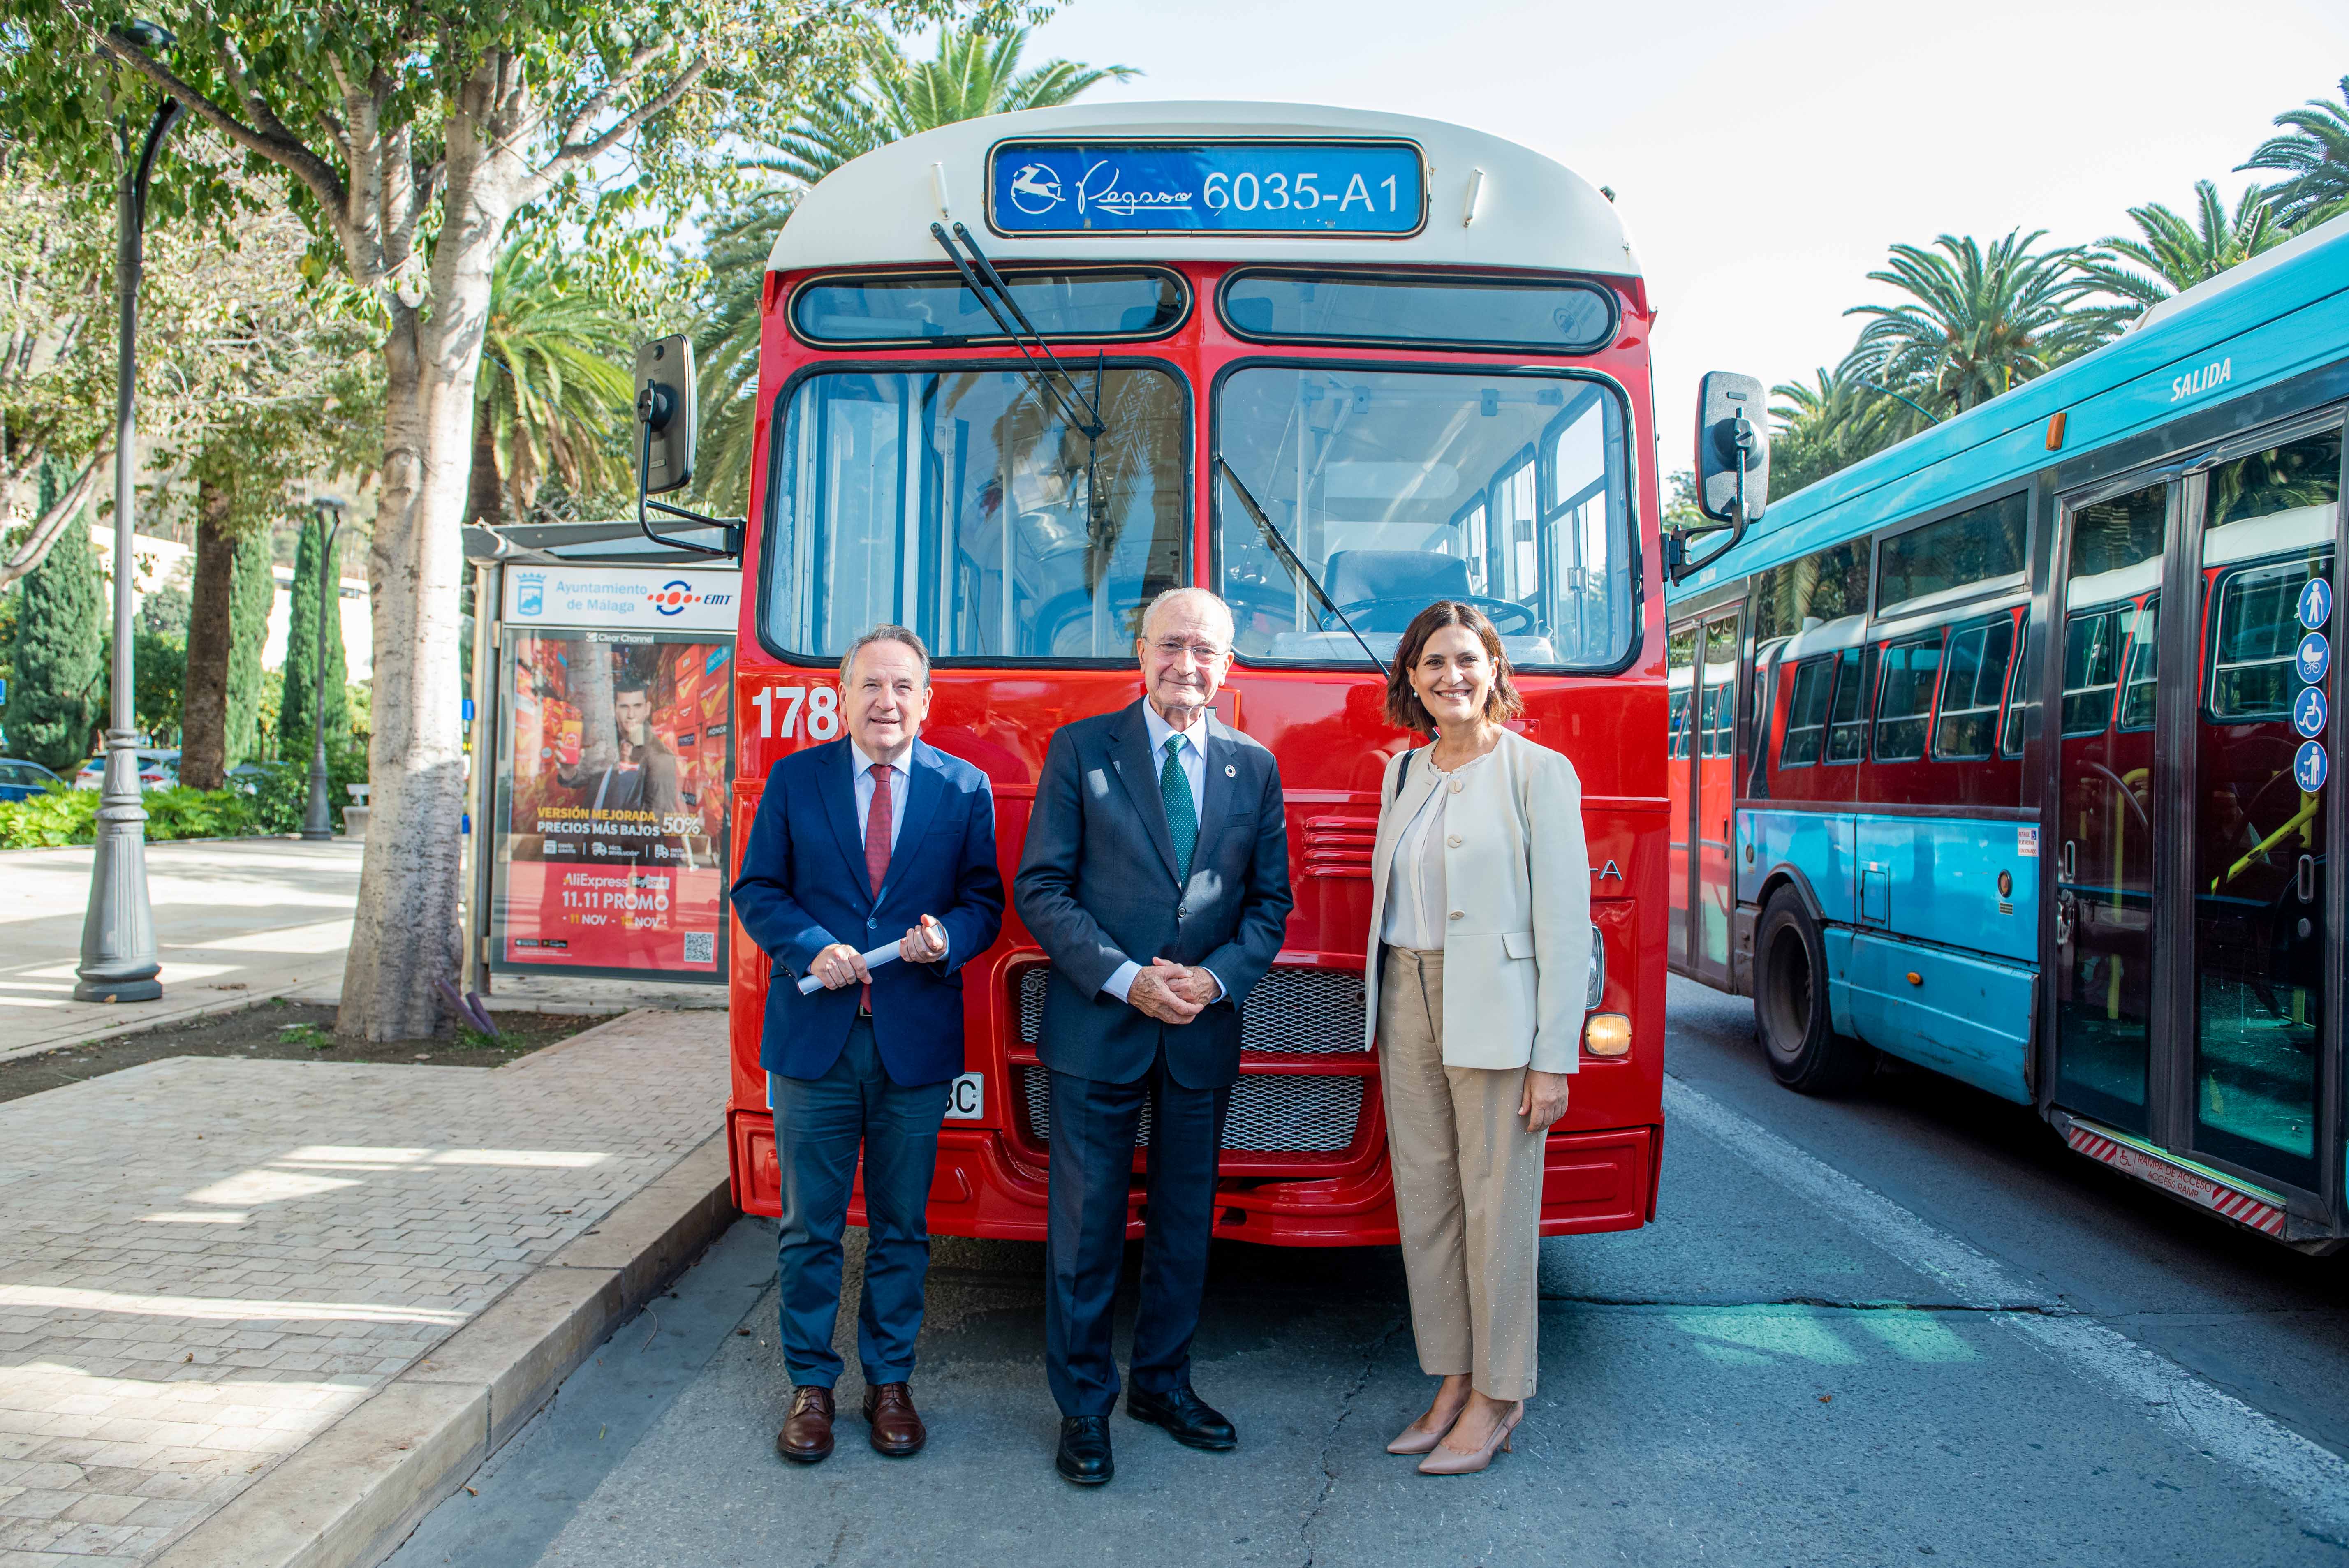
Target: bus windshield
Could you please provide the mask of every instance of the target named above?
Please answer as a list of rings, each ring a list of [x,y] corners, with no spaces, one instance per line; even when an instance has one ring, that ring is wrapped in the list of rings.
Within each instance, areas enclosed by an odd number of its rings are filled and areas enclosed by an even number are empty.
[[[863,629],[888,622],[914,627],[940,660],[1131,660],[1141,605],[1182,580],[1185,398],[1174,377],[1153,368],[1107,368],[1098,399],[1107,429],[1095,442],[1065,423],[1058,406],[1021,370],[927,369],[900,373],[846,371],[807,376],[791,394],[771,463],[769,528],[760,621],[763,639],[780,655],[835,658]]]
[[[1479,604],[1492,619],[1516,666],[1594,669],[1616,666],[1630,652],[1635,626],[1624,409],[1615,391],[1594,381],[1537,375],[1259,366],[1235,372],[1222,382],[1216,419],[1221,453],[1299,558],[1380,658],[1391,656],[1410,620],[1433,599],[1454,598]],[[1255,662],[1365,665],[1361,645],[1289,571],[1226,483],[1217,485],[1221,580],[1237,621],[1237,652]]]

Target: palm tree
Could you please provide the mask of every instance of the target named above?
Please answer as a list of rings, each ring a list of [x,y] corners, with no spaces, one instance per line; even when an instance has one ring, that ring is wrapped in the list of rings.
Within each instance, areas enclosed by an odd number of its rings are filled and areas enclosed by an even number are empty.
[[[1903,304],[1857,305],[1845,313],[1872,317],[1860,335],[1852,362],[1860,373],[1905,391],[1921,387],[1927,407],[1961,411],[1992,397],[2105,341],[2131,311],[2127,307],[2080,306],[2077,302],[2098,285],[2075,272],[2076,249],[2033,250],[2044,231],[2024,236],[2017,230],[1985,249],[1971,236],[1940,235],[1930,247],[1893,245],[1888,268],[1867,274],[1909,294]]]
[[[2191,220],[2158,202],[2129,210],[2129,215],[2139,230],[2139,237],[2107,237],[2078,263],[2078,271],[2107,292],[2145,308],[2209,278],[2282,242],[2287,233],[2275,218],[2267,191],[2256,187],[2245,191],[2230,216],[2213,182],[2197,181],[2195,215]]]
[[[2240,169],[2285,170],[2291,177],[2268,189],[2266,193],[2280,223],[2296,232],[2349,211],[2349,75],[2340,80],[2344,102],[2340,104],[2319,98],[2277,116],[2274,124],[2292,129],[2262,142]]]
[[[1773,387],[1771,416],[1776,426],[1771,447],[1771,489],[1777,496],[1791,494],[1906,438],[1930,422],[1927,417],[1873,382],[1872,369],[1857,352],[1832,370],[1820,366],[1810,382],[1782,383]],[[1903,396],[1933,395],[1932,387],[1898,388]]]
[[[1066,104],[1105,79],[1127,80],[1141,73],[1123,64],[1093,68],[1057,58],[1023,72],[1019,66],[1030,32],[1016,28],[995,36],[975,25],[942,29],[935,58],[922,62],[908,60],[898,39],[875,28],[860,43],[859,82],[851,91],[820,97],[765,157],[750,160],[750,166],[771,170],[805,185],[812,185],[842,164],[892,141],[944,125],[985,116]]]
[[[711,277],[697,336],[701,426],[699,494],[723,511],[747,494],[754,433],[764,262],[801,190],[853,159],[902,138],[968,119],[1068,103],[1105,79],[1127,80],[1140,73],[1129,66],[1090,67],[1058,58],[1023,71],[1019,63],[1030,32],[1019,28],[997,36],[974,26],[942,30],[933,59],[909,60],[899,39],[875,29],[861,43],[854,87],[818,98],[788,132],[741,167],[783,177],[783,184],[753,191],[708,228],[705,260]]]
[[[475,407],[475,442],[467,522],[495,522],[510,508],[515,520],[530,520],[550,474],[574,497],[620,489],[631,469],[618,433],[625,428],[634,386],[627,364],[636,333],[628,315],[595,292],[574,270],[525,238],[508,247],[495,264]]]

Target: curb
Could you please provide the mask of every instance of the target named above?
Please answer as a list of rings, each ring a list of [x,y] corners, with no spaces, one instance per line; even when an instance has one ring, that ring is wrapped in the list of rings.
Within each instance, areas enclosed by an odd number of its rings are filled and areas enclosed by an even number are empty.
[[[656,1181],[566,1245],[462,1328],[152,1559],[150,1568],[374,1568],[525,1422],[624,1318],[655,1297],[734,1220],[724,1132],[706,1139]]]

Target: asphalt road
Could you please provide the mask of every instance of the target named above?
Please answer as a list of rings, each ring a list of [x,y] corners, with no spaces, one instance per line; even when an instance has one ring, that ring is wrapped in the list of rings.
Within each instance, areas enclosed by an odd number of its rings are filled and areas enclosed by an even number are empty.
[[[1423,1479],[1381,1445],[1424,1405],[1393,1253],[1220,1250],[1196,1354],[1195,1384],[1240,1427],[1238,1453],[1197,1454],[1120,1415],[1115,1482],[1090,1492],[1060,1482],[1050,1465],[1057,1422],[1040,1375],[1040,1247],[941,1240],[916,1389],[933,1440],[910,1461],[873,1455],[852,1413],[832,1460],[789,1468],[771,1448],[788,1390],[775,1346],[771,1223],[742,1220],[653,1312],[621,1328],[542,1414],[390,1559],[396,1568],[862,1563],[1419,1564],[2282,1564],[2349,1560],[2349,1259],[2310,1260],[2200,1218],[2064,1151],[2033,1118],[1925,1072],[1888,1073],[1848,1099],[1807,1101],[1776,1088],[1754,1055],[1748,1005],[1675,981],[1661,1213],[1641,1233],[1545,1243],[1541,1390],[1510,1453],[1481,1478]],[[843,1410],[860,1397],[851,1347]]]

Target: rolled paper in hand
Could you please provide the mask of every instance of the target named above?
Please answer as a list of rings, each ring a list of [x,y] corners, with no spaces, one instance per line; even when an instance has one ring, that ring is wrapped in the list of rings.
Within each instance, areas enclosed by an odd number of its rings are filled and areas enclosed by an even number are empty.
[[[885,964],[895,961],[899,956],[898,945],[894,942],[864,953],[862,956],[868,971],[877,968]],[[802,995],[811,995],[823,987],[823,980],[812,975],[800,979],[797,989]]]

